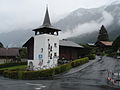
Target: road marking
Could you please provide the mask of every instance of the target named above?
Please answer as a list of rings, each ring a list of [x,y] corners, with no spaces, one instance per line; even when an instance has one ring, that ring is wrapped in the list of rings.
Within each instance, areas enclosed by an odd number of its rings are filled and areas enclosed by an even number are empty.
[[[25,84],[37,86],[42,86],[42,84],[37,84],[27,83]]]
[[[43,88],[35,88],[35,90],[39,90]]]
[[[47,86],[45,86],[42,84],[37,84],[29,83],[25,83],[28,85],[38,86],[34,89],[36,90],[40,90],[46,87]],[[38,87],[39,87],[39,88],[38,89]]]

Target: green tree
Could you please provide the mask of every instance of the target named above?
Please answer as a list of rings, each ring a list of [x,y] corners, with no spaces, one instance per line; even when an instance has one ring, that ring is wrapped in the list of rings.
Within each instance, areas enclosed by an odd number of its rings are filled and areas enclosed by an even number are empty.
[[[115,52],[116,50],[117,52],[118,48],[120,48],[120,36],[118,36],[113,42],[112,47]]]
[[[82,55],[85,56],[92,54],[96,54],[96,49],[93,47],[91,47],[85,44],[81,44],[84,48],[82,51]]]
[[[97,40],[98,41],[109,41],[109,37],[106,29],[104,26],[105,25],[102,25],[100,30],[99,33]]]
[[[19,58],[25,58],[23,59],[27,58],[27,48],[22,48],[19,50],[20,56]]]
[[[0,48],[4,48],[4,46],[0,41]]]

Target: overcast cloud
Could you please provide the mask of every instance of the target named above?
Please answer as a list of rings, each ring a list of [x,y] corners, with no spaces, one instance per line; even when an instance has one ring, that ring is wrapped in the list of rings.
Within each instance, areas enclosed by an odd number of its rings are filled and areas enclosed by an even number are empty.
[[[111,14],[105,11],[103,11],[102,16],[102,18],[100,18],[100,22],[101,21],[100,23],[98,19],[98,21],[92,21],[87,23],[81,24],[76,27],[71,31],[72,30],[67,30],[67,31],[63,33],[61,31],[60,39],[72,37],[77,36],[81,34],[86,33],[86,31],[89,33],[93,31],[99,30],[97,29],[99,28],[103,25],[107,26],[111,25],[114,19]]]
[[[52,20],[50,21],[54,22],[58,20],[63,16],[74,10],[78,9],[79,8],[93,8],[102,6],[108,4],[108,2],[110,3],[116,0],[0,0],[0,33],[5,32],[11,31],[14,30],[18,30],[24,28],[35,28],[41,25],[42,23],[45,12],[46,4],[48,4],[50,15],[50,16]]]

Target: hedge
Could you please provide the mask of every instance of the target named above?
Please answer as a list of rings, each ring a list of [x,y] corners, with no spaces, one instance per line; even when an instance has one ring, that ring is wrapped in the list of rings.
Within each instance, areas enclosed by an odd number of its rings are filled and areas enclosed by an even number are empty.
[[[75,60],[69,63],[58,66],[54,68],[48,69],[37,71],[16,71],[18,70],[14,71],[15,70],[11,71],[13,70],[9,71],[4,71],[3,76],[8,78],[17,79],[29,80],[38,79],[52,79],[54,75],[62,73],[69,70],[74,67],[81,65],[89,61],[89,58],[87,57],[85,58],[83,58]]]
[[[96,58],[96,55],[95,54],[91,54],[86,56],[90,59],[88,60],[92,60]]]
[[[15,63],[8,63],[0,64],[0,68],[4,68],[9,67],[21,65],[27,65],[27,62],[17,62]]]
[[[3,76],[9,78],[14,79],[18,79],[18,71],[4,71]]]
[[[2,75],[4,71],[5,70],[0,70],[0,75]]]
[[[85,58],[83,58],[75,60],[71,62],[71,66],[74,67],[81,65],[88,62],[89,60],[89,58],[87,57]]]
[[[71,69],[72,68],[71,63],[66,63],[68,64],[65,64],[58,66],[54,68],[55,70],[55,75],[58,74],[62,73]]]
[[[62,73],[66,71],[67,71],[72,68],[71,65],[72,64],[64,64],[62,65],[61,65],[57,67],[49,69],[42,70],[38,71],[23,71],[19,72],[18,79],[28,79],[26,80],[32,79],[30,80],[39,79],[46,79],[47,76],[47,79],[52,79],[54,75]]]

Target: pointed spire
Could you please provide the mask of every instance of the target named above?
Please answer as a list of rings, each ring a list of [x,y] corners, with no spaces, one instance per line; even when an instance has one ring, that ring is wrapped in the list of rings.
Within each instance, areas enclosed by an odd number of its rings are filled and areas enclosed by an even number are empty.
[[[45,16],[42,26],[39,27],[39,28],[32,30],[35,31],[35,35],[42,34],[50,34],[55,35],[54,31],[55,32],[56,32],[58,36],[58,31],[62,31],[60,29],[54,28],[51,24],[49,16],[48,7],[47,5],[46,10]]]
[[[46,12],[43,24],[43,26],[51,26],[50,18],[49,17],[48,6],[46,8]]]

